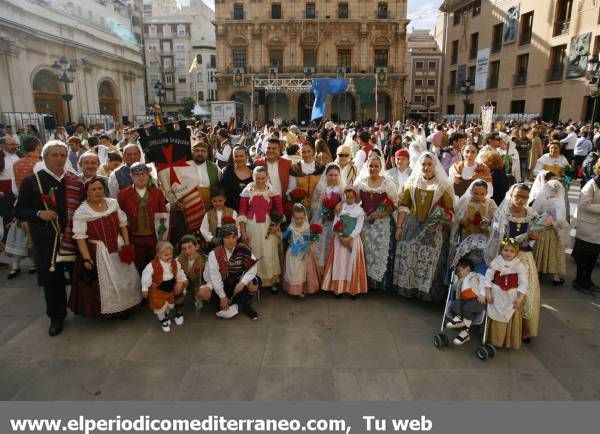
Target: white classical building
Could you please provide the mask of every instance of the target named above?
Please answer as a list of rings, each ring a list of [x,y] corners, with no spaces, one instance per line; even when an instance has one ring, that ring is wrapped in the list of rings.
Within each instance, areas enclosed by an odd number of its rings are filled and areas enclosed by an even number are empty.
[[[164,95],[161,100],[164,112],[175,115],[182,107],[182,98],[192,98],[206,113],[210,113],[210,101],[217,99],[217,85],[215,77],[216,67],[216,42],[214,26],[214,12],[201,0],[190,0],[188,4],[178,5],[176,0],[154,0],[151,2],[147,1],[145,6],[151,6],[151,14],[144,17],[144,39],[146,58],[148,92],[149,104],[156,98],[155,84],[160,80]],[[193,63],[195,67],[190,71]]]
[[[89,120],[99,114],[112,116],[116,123],[126,119],[134,122],[135,116],[145,114],[144,76],[143,51],[139,41],[141,34],[142,1],[138,0],[0,0],[0,111],[6,120],[7,114],[22,113],[43,113],[53,115],[59,125],[66,123],[70,114],[71,121],[77,122]],[[65,82],[59,81],[53,65],[62,58],[65,65],[73,64],[76,68],[68,74],[74,79],[65,90]],[[69,107],[62,96],[67,94],[73,95]]]

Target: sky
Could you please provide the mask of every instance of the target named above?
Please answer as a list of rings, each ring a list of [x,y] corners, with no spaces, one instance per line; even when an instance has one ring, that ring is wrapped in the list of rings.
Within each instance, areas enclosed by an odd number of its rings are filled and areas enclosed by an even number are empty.
[[[435,25],[438,9],[441,4],[442,0],[408,0],[408,17],[412,20],[409,24],[409,32],[412,28],[419,29],[433,29]],[[208,5],[214,10],[214,0],[202,0]],[[178,0],[178,3],[187,3],[187,0]]]

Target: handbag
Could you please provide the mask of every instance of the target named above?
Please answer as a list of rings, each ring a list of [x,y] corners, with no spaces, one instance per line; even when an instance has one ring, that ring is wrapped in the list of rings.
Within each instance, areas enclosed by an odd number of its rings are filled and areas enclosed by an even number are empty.
[[[5,246],[5,253],[10,257],[27,257],[28,255],[27,240],[25,231],[21,228],[19,226],[15,220],[13,223],[11,223],[8,231]]]

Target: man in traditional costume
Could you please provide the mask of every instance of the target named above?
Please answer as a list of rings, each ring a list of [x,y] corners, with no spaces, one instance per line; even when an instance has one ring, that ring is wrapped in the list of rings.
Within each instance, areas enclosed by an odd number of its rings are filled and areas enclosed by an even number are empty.
[[[292,161],[288,159],[281,157],[280,150],[280,141],[278,137],[274,136],[270,136],[268,139],[265,157],[255,159],[254,164],[256,166],[263,166],[267,168],[270,182],[273,190],[284,196],[288,189],[290,172],[292,165]]]
[[[219,143],[217,147],[217,151],[215,155],[217,164],[220,169],[222,169],[228,165],[232,163],[232,146],[228,131],[224,128],[222,128],[217,131],[217,138]]]
[[[159,213],[167,213],[165,197],[160,189],[149,185],[149,169],[145,164],[138,162],[131,166],[131,175],[133,179],[133,185],[121,190],[118,195],[119,206],[127,215],[130,240],[135,250],[135,262],[137,270],[141,273],[145,266],[154,258],[157,240],[157,229],[155,225],[155,215]]]
[[[123,165],[112,172],[109,178],[108,184],[110,196],[114,198],[118,197],[120,191],[129,187],[133,184],[132,177],[130,173],[130,169],[133,164],[141,161],[141,157],[142,157],[139,145],[135,144],[128,144],[123,149]]]
[[[240,309],[252,320],[258,320],[258,313],[250,306],[258,291],[260,283],[256,275],[257,270],[256,259],[248,246],[242,243],[238,243],[237,228],[235,224],[231,224],[222,226],[223,244],[211,251],[208,257],[208,268],[207,279],[218,297],[217,310],[217,316],[224,318],[230,318],[236,315]]]
[[[48,335],[55,336],[61,333],[66,315],[67,300],[66,296],[64,271],[69,268],[76,255],[77,248],[72,236],[72,227],[73,215],[83,199],[83,184],[77,175],[65,170],[68,151],[67,145],[59,141],[49,141],[41,151],[45,166],[42,170],[24,179],[21,185],[15,209],[17,218],[21,221],[28,222],[34,246],[35,263],[37,264],[38,284],[44,288],[48,316],[51,321]]]

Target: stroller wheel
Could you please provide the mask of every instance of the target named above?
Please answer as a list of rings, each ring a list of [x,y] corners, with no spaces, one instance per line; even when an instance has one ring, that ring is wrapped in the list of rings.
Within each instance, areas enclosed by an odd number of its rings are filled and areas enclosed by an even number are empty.
[[[491,344],[486,344],[484,345],[487,350],[489,358],[493,358],[496,354],[496,350],[494,346]]]
[[[448,336],[446,334],[442,333],[440,333],[440,336],[442,340],[444,346],[448,347],[450,342]]]
[[[438,349],[441,349],[443,345],[443,338],[440,336],[444,336],[441,334],[435,334],[433,338],[433,342],[434,346]]]
[[[484,346],[479,346],[476,351],[476,357],[483,361],[487,360],[489,356],[488,351]]]

